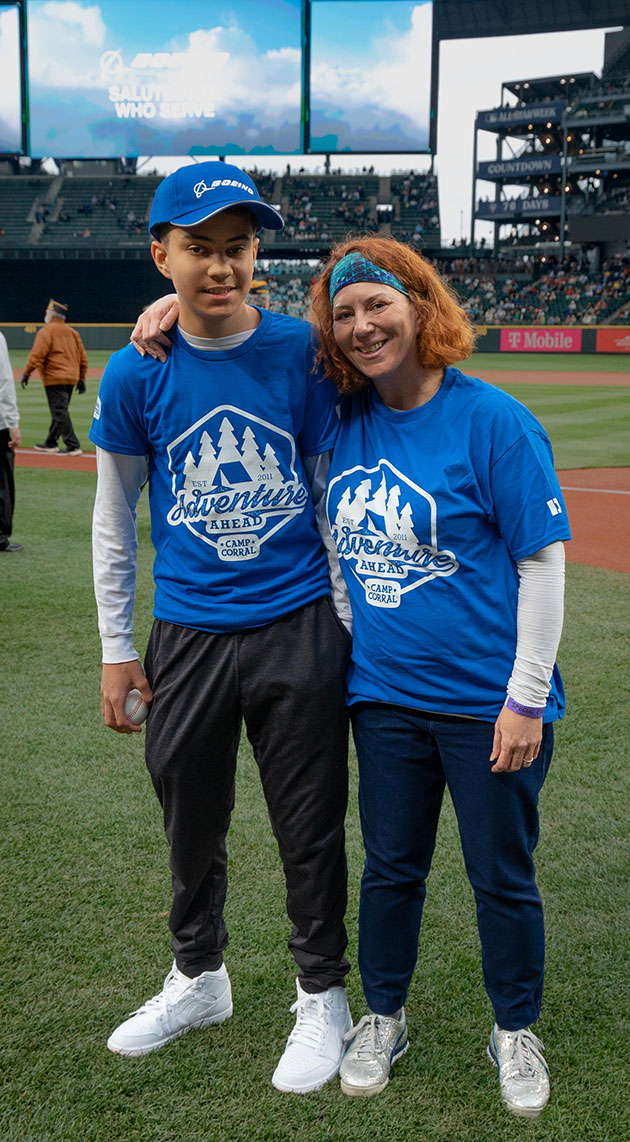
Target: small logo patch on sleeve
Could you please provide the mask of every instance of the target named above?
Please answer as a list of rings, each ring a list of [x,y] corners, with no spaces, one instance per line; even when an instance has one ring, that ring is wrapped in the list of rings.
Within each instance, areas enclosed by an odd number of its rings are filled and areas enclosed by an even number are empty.
[[[552,516],[555,516],[562,513],[562,508],[557,498],[552,498],[547,501],[547,505]]]
[[[97,398],[94,410],[93,417],[95,420],[99,420],[101,413],[101,401],[99,396]]]

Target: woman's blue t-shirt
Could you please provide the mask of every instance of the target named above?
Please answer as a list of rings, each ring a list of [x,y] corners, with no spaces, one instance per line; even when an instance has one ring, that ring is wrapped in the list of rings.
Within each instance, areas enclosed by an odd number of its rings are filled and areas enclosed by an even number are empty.
[[[550,442],[543,428],[523,405],[494,387],[449,367],[438,393],[422,407],[400,412],[386,406],[372,386],[342,402],[340,429],[332,462],[327,497],[327,514],[349,590],[353,614],[353,659],[348,682],[349,702],[381,701],[434,711],[495,720],[501,710],[515,657],[518,578],[516,562],[555,541],[571,538],[566,513],[554,468]],[[555,669],[545,719],[557,719],[564,705],[561,678]]]

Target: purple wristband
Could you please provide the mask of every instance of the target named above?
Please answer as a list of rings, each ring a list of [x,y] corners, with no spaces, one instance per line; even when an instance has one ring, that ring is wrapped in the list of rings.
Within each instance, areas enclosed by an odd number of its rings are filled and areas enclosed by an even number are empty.
[[[533,718],[542,718],[546,707],[532,707],[521,704],[509,695],[504,705],[512,711],[522,716]]]

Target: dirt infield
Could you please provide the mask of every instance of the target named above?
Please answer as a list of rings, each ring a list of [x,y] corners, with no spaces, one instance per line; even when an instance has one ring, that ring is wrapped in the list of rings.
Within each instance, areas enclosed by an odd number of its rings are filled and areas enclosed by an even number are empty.
[[[19,449],[15,455],[16,467],[25,467],[55,469],[62,469],[87,472],[96,472],[96,456],[94,452],[90,452],[77,456],[66,456],[46,453],[30,449]]]
[[[533,365],[531,372],[519,370],[489,369],[484,370],[484,375],[492,384],[501,385],[528,384],[590,386],[599,386],[630,387],[630,372],[625,373],[588,372],[582,373],[564,371],[537,371]]]
[[[629,573],[630,569],[630,468],[594,469],[563,470],[558,473],[574,538],[567,545],[567,560],[574,562]]]
[[[483,370],[483,374],[491,383],[499,385],[526,384],[598,386],[630,387],[630,360],[627,372],[605,372],[591,371],[582,373],[569,371],[537,370],[534,363],[531,370],[497,369],[487,366]],[[86,376],[88,380],[100,380],[103,373],[103,366],[88,367]],[[13,370],[15,381],[18,382],[22,375],[22,369],[15,367]]]

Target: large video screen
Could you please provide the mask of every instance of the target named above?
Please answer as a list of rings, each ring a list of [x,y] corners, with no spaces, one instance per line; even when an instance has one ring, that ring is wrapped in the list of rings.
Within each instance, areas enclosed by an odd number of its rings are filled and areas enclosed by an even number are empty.
[[[432,0],[311,0],[310,150],[316,152],[426,152],[430,150],[433,37]]]
[[[22,127],[19,15],[17,5],[0,3],[0,154],[21,154],[23,150]]]
[[[148,155],[185,155],[292,154],[300,152],[302,0],[82,0],[27,0],[30,107],[30,152],[34,157],[83,158]]]

